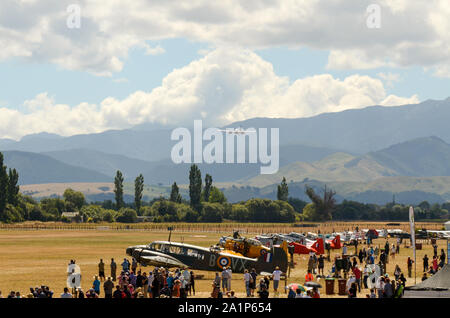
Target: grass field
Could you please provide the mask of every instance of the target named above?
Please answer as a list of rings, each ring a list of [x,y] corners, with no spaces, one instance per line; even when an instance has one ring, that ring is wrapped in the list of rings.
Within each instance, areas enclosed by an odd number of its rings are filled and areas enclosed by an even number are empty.
[[[97,265],[101,257],[106,264],[106,274],[109,275],[109,264],[112,256],[119,265],[126,256],[125,248],[131,245],[143,244],[156,240],[166,240],[169,235],[166,231],[124,231],[93,229],[89,230],[31,230],[11,229],[0,231],[0,288],[4,296],[12,290],[27,293],[30,287],[41,285],[48,285],[55,293],[55,298],[59,296],[65,286],[67,265],[70,259],[75,259],[77,264],[81,267],[82,277],[82,286],[85,290],[92,286],[93,277],[98,271]],[[219,233],[200,232],[174,232],[171,240],[204,246],[209,246],[218,242]],[[287,283],[303,283],[306,272],[307,255],[295,255],[296,266],[292,271]],[[215,272],[194,272],[197,274],[204,274],[205,278],[196,282],[196,297],[209,297],[211,290],[211,283]],[[387,268],[389,273],[392,277],[395,265],[399,264],[405,274],[407,256],[412,256],[412,249],[402,246],[394,261],[390,258]],[[433,254],[431,245],[425,243],[422,250],[417,251],[417,282],[421,279],[422,258],[425,253],[429,256]],[[245,291],[242,274],[233,274],[232,287],[237,293],[237,297],[245,297]],[[438,241],[439,249],[446,248],[446,241]],[[377,239],[374,244],[384,246],[385,239]],[[325,262],[325,274],[331,267],[331,263]],[[407,280],[407,285],[414,285],[414,278]],[[363,291],[359,296],[364,297],[368,291]],[[321,291],[322,296],[326,297],[324,287]],[[349,252],[353,251],[355,247],[349,247]],[[332,251],[332,257],[339,251]],[[143,268],[146,272],[152,268]],[[390,239],[391,244],[397,240]],[[321,283],[325,288],[323,279]],[[285,297],[285,293],[280,296]]]

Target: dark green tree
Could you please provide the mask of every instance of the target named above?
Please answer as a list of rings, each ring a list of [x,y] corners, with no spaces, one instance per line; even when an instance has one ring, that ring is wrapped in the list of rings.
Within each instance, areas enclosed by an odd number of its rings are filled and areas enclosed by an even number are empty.
[[[124,179],[122,174],[121,171],[117,171],[116,176],[114,181],[115,187],[114,191],[115,195],[116,205],[116,210],[120,210],[123,206],[124,208],[123,189],[123,183]]]
[[[176,183],[177,182],[174,182],[171,189],[170,200],[170,201],[178,203],[181,203],[182,199],[182,198],[179,192],[179,188]]]
[[[75,191],[72,189],[69,188],[65,190],[63,196],[65,200],[66,201],[72,203],[75,208],[79,210],[86,204],[85,197],[83,193],[81,192]]]
[[[9,169],[8,184],[7,192],[8,198],[7,200],[10,205],[17,206],[18,204],[18,200],[20,188],[18,184],[19,178],[18,172],[14,169]]]
[[[314,205],[316,215],[313,218],[318,221],[327,221],[332,219],[332,215],[334,208],[336,202],[334,197],[336,193],[332,190],[330,190],[325,186],[323,190],[323,197],[321,197],[315,193],[314,189],[308,186],[304,186],[306,187],[305,193],[310,199]]]
[[[285,177],[284,176],[280,185],[278,185],[277,192],[277,199],[283,201],[288,201],[289,194],[288,185],[287,185]]]
[[[197,165],[193,164],[190,169],[189,178],[189,183],[190,181],[189,187],[190,203],[192,207],[198,211],[201,207],[200,200],[201,202],[202,182],[201,173]]]
[[[137,215],[141,215],[140,212],[142,203],[142,199],[144,187],[144,178],[142,174],[140,174],[135,180],[135,206],[137,214]]]
[[[0,153],[0,219],[4,221],[4,215],[7,202],[8,194],[8,182],[9,182],[7,173],[6,168],[3,163],[4,162],[4,158],[2,153]]]
[[[211,175],[207,174],[206,173],[205,179],[204,196],[204,201],[208,203],[210,195],[212,183],[212,179]]]
[[[210,195],[208,199],[208,202],[213,203],[218,203],[222,204],[226,202],[227,202],[227,200],[225,196],[221,190],[214,186],[212,187],[211,188]]]

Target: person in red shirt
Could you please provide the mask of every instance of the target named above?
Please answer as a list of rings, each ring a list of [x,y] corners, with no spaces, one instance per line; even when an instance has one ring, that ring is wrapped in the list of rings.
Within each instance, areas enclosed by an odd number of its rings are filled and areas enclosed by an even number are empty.
[[[320,298],[320,295],[318,291],[317,287],[314,287],[312,291],[312,298]]]
[[[361,271],[357,265],[355,266],[354,266],[352,271],[355,277],[357,286],[358,286],[358,292],[361,292]]]
[[[311,270],[308,270],[308,271],[305,277],[305,283],[311,281],[315,280],[314,279],[314,277],[312,273],[311,274]]]

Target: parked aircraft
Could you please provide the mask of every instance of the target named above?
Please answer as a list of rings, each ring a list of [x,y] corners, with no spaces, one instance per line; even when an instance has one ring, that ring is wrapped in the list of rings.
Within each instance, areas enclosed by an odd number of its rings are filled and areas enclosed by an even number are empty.
[[[234,254],[252,258],[256,258],[270,252],[270,248],[265,246],[259,241],[255,239],[248,238],[242,237],[238,235],[233,235],[233,237],[222,237],[219,242],[219,245],[224,248],[223,253],[230,252],[230,250]]]
[[[134,257],[138,263],[144,266],[153,266],[169,268],[177,267],[180,268],[188,268],[196,270],[215,271],[222,271],[224,267],[231,267],[232,271],[236,273],[243,273],[245,269],[250,270],[254,268],[258,273],[272,273],[277,265],[281,271],[286,272],[288,266],[287,247],[287,243],[284,243],[280,246],[275,246],[267,253],[256,258],[251,258],[226,252],[216,247],[206,248],[182,243],[165,241],[156,241],[148,245],[140,245],[128,247],[126,250],[127,255]]]

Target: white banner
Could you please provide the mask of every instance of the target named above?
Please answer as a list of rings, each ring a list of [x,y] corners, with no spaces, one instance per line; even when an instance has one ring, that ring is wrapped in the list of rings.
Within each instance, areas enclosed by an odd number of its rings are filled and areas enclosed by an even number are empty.
[[[415,227],[414,214],[414,210],[412,206],[411,206],[409,210],[410,232],[411,230],[411,241],[413,249],[414,257],[414,263],[416,260],[416,253],[415,234]]]

